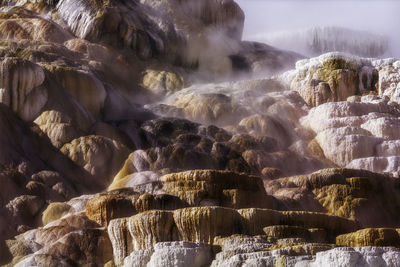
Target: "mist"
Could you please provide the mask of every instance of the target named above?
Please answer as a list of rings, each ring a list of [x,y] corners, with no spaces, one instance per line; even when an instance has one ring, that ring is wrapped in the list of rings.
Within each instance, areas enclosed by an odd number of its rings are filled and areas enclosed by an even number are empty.
[[[351,0],[347,1],[341,0],[267,0],[235,0],[244,11],[246,16],[243,39],[253,41],[266,42],[266,35],[276,32],[298,30],[313,27],[335,26],[364,31],[374,34],[386,36],[389,42],[389,51],[383,56],[400,58],[400,32],[399,28],[400,22],[400,16],[397,14],[400,10],[400,1],[380,0]]]

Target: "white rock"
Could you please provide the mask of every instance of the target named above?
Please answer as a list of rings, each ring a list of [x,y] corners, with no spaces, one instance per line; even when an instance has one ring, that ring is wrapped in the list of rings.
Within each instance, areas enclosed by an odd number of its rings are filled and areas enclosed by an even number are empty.
[[[400,171],[400,157],[398,156],[391,156],[387,157],[372,157],[360,158],[352,160],[346,167],[349,168],[358,169],[362,169],[371,171],[376,172],[385,172],[389,173],[398,172]]]
[[[124,259],[124,263],[123,266],[126,267],[141,267],[146,266],[146,265],[150,260],[151,257],[154,252],[154,250],[139,250],[137,251],[133,251],[129,256]]]
[[[302,265],[304,266],[315,267],[319,266],[334,267],[376,267],[380,266],[384,267],[388,266],[392,267],[396,267],[400,266],[400,261],[398,261],[400,255],[400,251],[395,248],[385,247],[370,247],[350,248],[345,247],[341,248],[335,248],[331,250],[317,253],[316,258],[314,262],[309,261],[309,265]]]
[[[212,258],[211,247],[206,244],[181,241],[182,242],[167,242],[157,243],[154,247],[154,253],[151,257],[150,262],[146,265],[149,267],[187,267],[185,266],[201,267],[210,264]]]

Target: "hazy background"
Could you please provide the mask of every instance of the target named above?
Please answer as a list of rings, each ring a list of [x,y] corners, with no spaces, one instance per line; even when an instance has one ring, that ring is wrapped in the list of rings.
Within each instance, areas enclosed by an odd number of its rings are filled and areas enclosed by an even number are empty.
[[[338,26],[367,31],[388,36],[390,41],[391,51],[391,56],[400,57],[400,0],[235,0],[244,11],[246,16],[244,35],[244,40],[262,41],[262,34],[265,33],[286,30],[291,30],[315,26]]]

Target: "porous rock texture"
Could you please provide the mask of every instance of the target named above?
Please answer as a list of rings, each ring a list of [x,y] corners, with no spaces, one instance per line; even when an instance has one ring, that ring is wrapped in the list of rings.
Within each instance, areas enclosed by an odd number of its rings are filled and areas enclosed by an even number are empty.
[[[338,216],[356,220],[364,227],[380,226],[395,227],[400,223],[400,218],[397,212],[400,206],[398,179],[362,170],[342,169],[326,169],[307,175],[297,176],[282,178],[271,181],[265,182],[267,192],[280,200],[286,209],[293,210],[305,210],[323,212]],[[374,216],[369,215],[371,210],[374,210]],[[392,196],[390,199],[387,198],[388,194]]]
[[[296,63],[296,70],[287,72],[283,76],[290,85],[291,89],[299,92],[308,105],[313,106],[318,106],[324,103],[342,101],[346,100],[348,97],[370,91],[376,91],[376,84],[378,81],[378,71],[372,66],[372,61],[341,53],[328,53],[315,58],[302,60]]]
[[[362,266],[399,266],[400,197],[399,172],[399,61],[395,59],[367,59],[341,53],[330,53],[307,59],[300,55],[264,44],[242,41],[244,14],[234,0],[89,0],[0,0],[0,265],[11,266]]]

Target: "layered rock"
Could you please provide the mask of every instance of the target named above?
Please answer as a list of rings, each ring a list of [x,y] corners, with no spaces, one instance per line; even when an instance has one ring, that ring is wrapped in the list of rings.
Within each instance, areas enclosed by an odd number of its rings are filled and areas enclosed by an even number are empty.
[[[139,175],[129,175],[130,179],[138,180],[136,184],[132,184],[133,189],[144,194],[139,197],[135,205],[138,210],[147,210],[151,207],[155,208],[172,209],[187,205],[196,206],[202,206],[219,205],[227,207],[240,208],[253,207],[268,208],[272,208],[277,205],[276,201],[265,193],[263,186],[262,181],[259,177],[236,173],[229,171],[203,170],[195,170],[186,172],[169,174],[155,180],[143,181]]]
[[[260,178],[226,171],[199,170],[170,174],[163,176],[160,180],[163,184],[162,190],[167,194],[176,195],[190,205],[216,205],[235,208],[258,207],[270,208],[274,207],[274,200],[266,195]]]
[[[100,113],[103,108],[106,97],[106,91],[102,82],[98,79],[92,73],[79,70],[76,70],[72,68],[64,68],[60,66],[46,66],[47,70],[51,72],[56,81],[70,94],[88,111],[95,117],[99,117]]]
[[[137,150],[129,157],[109,188],[112,189],[157,181],[160,173],[166,170],[170,172],[195,169],[213,169],[237,171],[250,173],[251,170],[249,166],[238,152],[228,143],[223,143],[230,139],[230,134],[224,130],[213,126],[204,126],[185,120],[173,118],[164,118],[148,121],[141,126],[139,134],[140,137],[139,141],[144,150]]]
[[[242,33],[244,16],[240,8],[232,1],[191,1],[184,4],[168,1],[152,1],[130,2],[121,3],[116,1],[93,1],[89,4],[83,1],[63,0],[58,3],[57,9],[61,17],[76,36],[94,42],[105,42],[115,47],[132,49],[140,58],[147,59],[153,57],[162,56],[188,64],[205,64],[210,67],[212,62],[219,62],[209,56],[210,52],[224,61],[230,61],[226,56],[234,51],[228,44],[229,40],[237,45]],[[222,53],[215,53],[211,47],[217,43]],[[228,68],[231,63],[226,63]]]
[[[177,91],[182,90],[184,86],[184,82],[181,76],[175,73],[163,71],[147,70],[143,76],[142,87],[146,88],[158,96],[163,96],[168,95]]]
[[[325,229],[328,235],[322,242],[328,242],[341,233],[347,233],[357,229],[357,224],[353,221],[338,217],[330,216],[320,213],[294,212],[281,212],[272,210],[252,209],[237,210],[220,207],[192,207],[170,211],[157,210],[144,212],[131,217],[112,220],[108,227],[108,233],[113,244],[115,264],[122,264],[124,260],[129,261],[138,257],[142,258],[144,251],[151,251],[157,242],[168,241],[176,241],[180,240],[218,245],[228,248],[226,237],[232,236],[233,240],[235,234],[248,234],[253,235],[262,234],[264,226],[276,225],[286,223],[285,229],[302,229],[301,227],[308,227],[303,232],[295,231],[289,236],[303,237],[306,232],[308,237],[315,236],[316,229],[311,228]],[[307,255],[320,251],[317,246],[305,247],[300,248],[300,255]],[[331,245],[319,245],[325,250],[331,248]],[[280,225],[264,229],[280,228]],[[278,236],[269,236],[275,241]],[[261,244],[258,248],[269,247]],[[231,254],[240,252],[235,250]]]
[[[66,155],[79,166],[83,168],[93,176],[95,184],[101,188],[105,188],[109,183],[111,178],[115,175],[125,159],[129,155],[129,150],[123,145],[111,139],[99,136],[86,136],[73,140],[69,143],[65,144],[61,149],[61,152]]]
[[[52,110],[50,111],[45,111],[34,121],[39,127],[49,138],[51,142],[55,147],[60,148],[65,144],[77,138],[82,135],[88,130],[86,125],[76,125],[69,116],[64,113],[58,111]]]
[[[339,235],[336,239],[336,244],[343,246],[356,247],[379,246],[385,246],[400,247],[400,238],[399,233],[396,229],[384,228],[368,228],[366,229],[360,230],[356,232],[343,235]]]
[[[113,195],[107,195],[103,196],[95,197],[89,200],[86,206],[86,213],[88,218],[96,222],[100,225],[104,225],[107,226],[110,220],[117,218],[126,217],[131,215],[136,212],[134,205],[130,199]]]
[[[50,204],[42,219],[47,222],[46,226],[31,230],[17,236],[14,239],[5,241],[5,247],[1,249],[2,255],[8,255],[8,261],[12,266],[39,265],[53,266],[59,264],[76,264],[80,265],[85,264],[104,264],[112,259],[112,249],[110,241],[105,231],[99,228],[99,225],[88,219],[82,211],[87,201],[88,196],[81,196],[81,197],[73,199],[66,203]]]
[[[151,266],[179,266],[183,267],[188,265],[192,266],[197,267],[205,266],[210,264],[212,257],[211,247],[205,244],[200,243],[182,242],[166,242],[162,243],[159,243],[154,246],[154,252],[151,257],[150,261],[147,264]]]
[[[313,106],[318,106],[327,102],[345,101],[348,97],[370,91],[377,91],[376,84],[378,81],[378,72],[373,66],[371,61],[364,59],[340,53],[328,53],[316,58],[303,60],[296,63],[296,70],[287,72],[283,75],[283,79],[290,84],[291,89],[299,92],[308,105]]]
[[[33,13],[30,9],[28,2],[32,1],[18,1],[21,3],[15,3],[17,6],[13,7],[6,12],[2,12],[0,17],[1,39],[5,40],[8,39],[17,39],[47,42],[62,43],[72,38],[73,38],[72,34],[61,26],[46,19],[39,15],[43,8],[40,4],[30,6],[34,9]],[[25,6],[27,9],[18,6],[28,4]],[[6,4],[13,5],[12,1],[10,1]]]
[[[310,112],[302,121],[304,126],[311,129],[317,134],[315,139],[321,148],[325,157],[337,165],[341,167],[359,168],[377,172],[394,172],[398,171],[396,151],[398,137],[396,129],[398,122],[397,114],[399,113],[398,107],[395,103],[375,97],[366,96],[361,98],[361,102],[345,102],[327,103],[310,110]]]
[[[65,203],[55,202],[54,202],[50,204],[43,213],[42,218],[43,225],[46,225],[51,222],[55,220],[59,219],[65,215],[70,211],[71,207],[71,206]]]
[[[312,151],[302,139],[313,139],[312,135],[299,124],[299,119],[309,111],[307,105],[297,92],[285,91],[285,86],[280,82],[274,79],[255,80],[227,83],[215,85],[195,85],[184,89],[170,96],[162,104],[147,106],[155,112],[165,116],[180,116],[206,124],[214,124],[227,130],[234,134],[228,144],[236,149],[255,173],[260,174],[264,168],[272,168],[281,169],[284,175],[290,175],[296,173],[305,173],[331,165],[319,161],[319,155],[313,155]]]
[[[399,206],[398,193],[398,180],[387,176],[360,170],[340,169],[327,169],[308,175],[291,177],[278,179],[265,183],[267,192],[283,202],[286,209],[292,209],[316,211],[323,211],[333,215],[354,219],[360,222],[362,226],[366,227],[379,226],[387,226],[392,227],[398,225],[400,219],[396,214]],[[375,210],[374,216],[370,216],[370,210]]]
[[[298,263],[307,266],[335,263],[390,265],[397,263],[398,253],[394,248],[355,248],[331,249],[336,246],[398,245],[398,230],[370,228],[355,232],[362,227],[398,227],[398,181],[391,176],[348,169],[330,169],[307,175],[299,175],[330,166],[365,168],[379,172],[396,172],[398,168],[398,107],[396,95],[398,61],[363,59],[335,53],[298,62],[297,69],[275,78],[264,77],[290,67],[301,56],[265,45],[241,41],[244,15],[235,2],[230,0],[172,1],[61,0],[57,1],[1,1],[0,30],[1,81],[0,88],[0,179],[3,188],[0,192],[0,264],[27,266],[114,265],[164,266],[293,265]],[[240,79],[248,71],[250,76],[260,74],[263,78],[214,84],[201,83],[231,78]]]
[[[0,102],[8,106],[22,118],[28,121],[33,120],[38,114],[46,103],[47,101],[47,91],[42,87],[40,87],[44,81],[45,77],[43,69],[39,66],[31,62],[22,60],[18,58],[13,58],[7,57],[2,60],[0,68],[1,77],[0,86]]]
[[[346,266],[376,266],[380,265],[385,266],[396,266],[399,259],[399,250],[392,248],[360,247],[362,248],[335,248],[331,250],[326,251],[317,253],[315,261],[314,260],[310,261],[309,260],[300,262],[303,266],[339,266],[337,265]]]
[[[389,97],[392,101],[399,102],[399,92],[400,74],[399,76],[400,62],[395,59],[387,59],[385,60],[376,60],[372,63],[379,72],[379,78],[378,87],[380,95]]]

